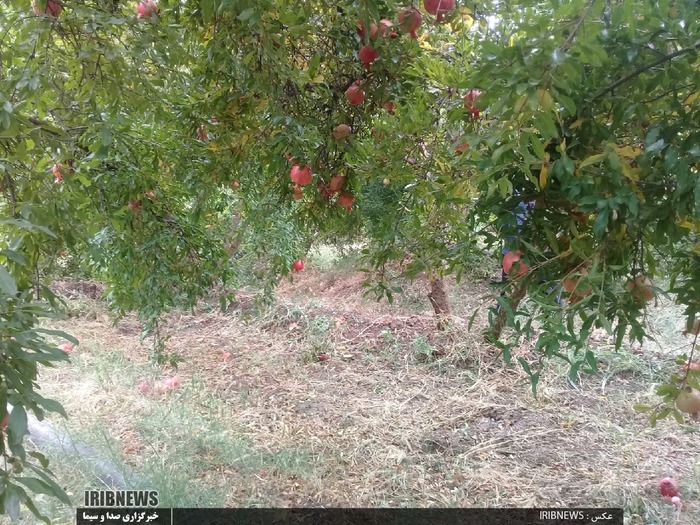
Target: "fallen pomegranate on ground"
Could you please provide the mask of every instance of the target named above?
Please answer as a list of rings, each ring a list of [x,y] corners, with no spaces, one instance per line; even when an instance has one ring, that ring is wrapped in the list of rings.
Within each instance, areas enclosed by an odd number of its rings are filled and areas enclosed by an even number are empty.
[[[292,267],[295,272],[299,272],[303,270],[305,266],[303,261],[299,259],[298,259],[293,262]]]
[[[322,362],[327,361],[330,359],[330,355],[326,353],[323,353],[318,355],[318,360]]]
[[[664,477],[659,481],[658,486],[660,494],[665,497],[679,497],[680,495],[678,483],[676,479],[671,477]]]
[[[181,382],[178,376],[174,376],[172,377],[163,379],[162,384],[165,389],[174,389],[180,386]]]
[[[58,344],[58,348],[63,351],[67,353],[71,353],[74,349],[75,345],[71,343],[64,343],[59,345]]]

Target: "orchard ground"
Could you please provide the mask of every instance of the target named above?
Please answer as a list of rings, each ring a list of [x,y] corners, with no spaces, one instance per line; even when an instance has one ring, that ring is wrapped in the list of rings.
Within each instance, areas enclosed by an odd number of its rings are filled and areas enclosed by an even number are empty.
[[[240,292],[237,306],[221,314],[213,301],[194,312],[177,312],[167,317],[168,349],[186,358],[175,372],[149,363],[150,349],[139,341],[140,326],[134,317],[115,324],[98,298],[100,285],[58,282],[54,288],[69,299],[69,317],[52,325],[79,337],[70,363],[41,371],[42,395],[62,401],[71,419],[50,416],[50,421],[79,442],[88,443],[123,468],[127,480],[132,473],[145,478],[160,492],[162,506],[329,506],[467,507],[476,506],[623,506],[629,524],[700,524],[700,427],[664,420],[651,429],[645,415],[633,412],[634,403],[655,403],[654,387],[676,370],[675,355],[687,349],[681,313],[667,301],[650,308],[648,321],[656,341],[616,354],[606,334],[596,334],[590,342],[602,362],[597,376],[581,375],[577,390],[568,383],[566,367],[551,362],[534,398],[527,377],[517,364],[507,367],[480,335],[495,291],[487,285],[490,269],[470,275],[462,284],[449,283],[455,322],[445,333],[436,333],[424,279],[408,285],[392,306],[362,297],[364,274],[352,270],[352,264],[324,251],[306,260],[306,269],[281,286],[272,306],[258,306],[247,292]],[[54,471],[77,505],[84,490],[102,488],[96,480],[94,466],[67,450],[48,450]],[[657,481],[668,474],[679,478],[685,506],[679,515],[658,494]],[[157,395],[142,395],[135,386],[144,380],[158,381],[175,374],[182,380],[179,388]],[[39,506],[59,523],[71,523],[75,512],[39,495]],[[513,356],[532,356],[533,341],[522,341]],[[466,328],[475,308],[482,307],[470,332]],[[326,362],[317,360],[323,352],[331,356]]]

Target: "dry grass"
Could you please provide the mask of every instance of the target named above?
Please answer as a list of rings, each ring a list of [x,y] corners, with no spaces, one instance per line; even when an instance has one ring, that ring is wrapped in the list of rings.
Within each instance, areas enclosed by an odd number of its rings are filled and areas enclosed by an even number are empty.
[[[456,318],[450,331],[437,334],[420,282],[393,306],[361,298],[361,274],[306,271],[281,287],[277,305],[255,318],[241,312],[176,314],[168,318],[169,350],[187,358],[177,372],[184,384],[177,392],[151,397],[136,392],[137,382],[175,373],[148,365],[149,349],[139,342],[139,325],[130,319],[113,326],[97,304],[92,315],[57,323],[81,339],[73,364],[42,372],[43,394],[61,400],[73,417],[67,427],[77,433],[95,425],[107,430],[117,455],[135,470],[145,472],[179,442],[188,444],[182,468],[202,486],[221,494],[225,506],[397,506],[401,507],[542,506],[623,506],[628,515],[639,514],[645,523],[700,524],[700,467],[697,429],[666,421],[651,429],[644,416],[633,412],[631,405],[652,400],[654,383],[664,380],[672,366],[676,348],[652,347],[639,354],[610,352],[606,337],[593,342],[603,359],[599,375],[582,378],[577,391],[566,382],[564,369],[554,364],[540,383],[538,399],[531,396],[528,378],[521,370],[504,366],[479,336],[486,316],[479,316],[471,333],[465,328],[472,311],[482,304],[486,287],[452,287]],[[687,506],[678,517],[658,495],[655,482],[666,474],[679,477]],[[532,345],[526,341],[516,351],[527,356]],[[329,353],[329,361],[318,362],[319,353]]]

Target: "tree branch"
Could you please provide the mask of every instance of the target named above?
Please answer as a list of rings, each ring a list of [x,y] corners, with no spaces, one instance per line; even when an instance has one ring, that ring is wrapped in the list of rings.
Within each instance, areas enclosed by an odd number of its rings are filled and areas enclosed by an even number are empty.
[[[562,45],[560,49],[564,51],[570,46],[583,23],[584,20],[588,15],[594,4],[596,0],[590,0],[590,1],[585,10],[570,34]]]
[[[652,68],[669,61],[677,57],[691,52],[700,48],[700,40],[694,44],[694,45],[677,51],[663,56],[656,60],[634,71],[606,88],[593,97],[592,102],[594,102],[611,92],[621,85],[633,79]]]

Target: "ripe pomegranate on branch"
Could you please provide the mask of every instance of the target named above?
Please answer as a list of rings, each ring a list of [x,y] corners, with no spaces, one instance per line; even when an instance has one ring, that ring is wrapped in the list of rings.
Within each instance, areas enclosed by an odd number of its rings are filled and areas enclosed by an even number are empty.
[[[47,15],[53,18],[57,18],[60,14],[62,10],[62,4],[60,0],[33,0],[31,5],[33,11],[36,16]]]
[[[412,7],[407,7],[401,10],[398,16],[398,20],[401,31],[410,34],[411,39],[417,39],[417,32],[422,22],[422,13],[416,7],[410,6]]]
[[[154,16],[159,14],[158,5],[152,0],[144,0],[140,1],[137,7],[137,19],[148,19]]]
[[[424,8],[429,14],[436,15],[436,21],[441,22],[446,14],[450,12],[455,9],[456,4],[456,0],[424,0]]]

